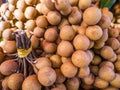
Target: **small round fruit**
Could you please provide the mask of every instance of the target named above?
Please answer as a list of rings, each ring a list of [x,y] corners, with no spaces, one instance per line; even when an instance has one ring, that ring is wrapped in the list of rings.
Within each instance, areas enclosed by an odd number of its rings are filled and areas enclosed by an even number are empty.
[[[67,57],[71,56],[74,50],[72,44],[68,41],[61,41],[58,45],[57,49],[57,53],[61,56],[63,56]]]
[[[45,29],[39,27],[35,27],[33,33],[36,37],[40,38],[44,36]]]
[[[74,29],[70,26],[68,25],[63,26],[60,30],[60,37],[62,40],[66,40],[70,41],[74,38],[75,34],[75,33]]]
[[[99,9],[96,7],[90,7],[86,9],[83,14],[83,20],[86,24],[90,25],[94,25],[98,23],[100,20],[102,15],[100,9]]]
[[[112,68],[111,68],[107,66],[102,66],[99,71],[99,77],[104,80],[109,81],[113,80],[115,77],[115,73]]]
[[[77,73],[78,70],[77,67],[72,64],[72,62],[66,62],[64,63],[63,63],[60,69],[61,69],[62,74],[66,77],[70,78],[74,77]]]
[[[40,83],[44,86],[49,86],[53,85],[53,84],[56,80],[56,74],[55,70],[50,67],[46,66],[42,68],[38,71],[38,79]]]
[[[72,62],[75,66],[80,67],[85,67],[89,65],[91,61],[91,59],[88,53],[82,50],[79,50],[75,51],[72,55]]]
[[[92,0],[79,0],[79,3],[78,4],[79,8],[83,10],[87,8],[91,5]]]
[[[24,81],[24,75],[21,73],[15,73],[11,75],[10,75],[7,82],[8,86],[11,90],[16,90],[21,89],[23,81]]]
[[[86,35],[85,35],[80,34],[76,35],[73,41],[73,46],[74,44],[75,49],[80,50],[87,50],[88,49],[90,45],[90,41]]]
[[[103,34],[103,32],[100,26],[96,25],[92,26],[89,26],[86,30],[86,35],[89,39],[93,40],[97,40],[101,38]]]
[[[36,75],[31,75],[27,77],[26,77],[24,81],[23,82],[22,86],[22,90],[43,90],[41,89],[42,87],[38,80]]]
[[[16,72],[18,70],[18,66],[17,62],[16,62],[13,60],[8,60],[4,61],[2,64],[1,62],[0,68],[0,72],[4,75],[9,75]]]

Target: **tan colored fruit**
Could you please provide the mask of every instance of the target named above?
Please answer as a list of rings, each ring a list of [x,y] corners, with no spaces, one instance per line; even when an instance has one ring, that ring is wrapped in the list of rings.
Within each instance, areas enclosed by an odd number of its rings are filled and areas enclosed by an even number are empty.
[[[89,65],[91,61],[91,59],[88,53],[82,50],[79,50],[75,51],[72,55],[72,62],[75,66],[80,67],[85,67]]]
[[[55,69],[56,74],[57,78],[56,76],[56,81],[54,82],[59,83],[63,83],[66,79],[66,78],[62,73],[60,69]]]
[[[67,90],[65,85],[63,83],[61,84],[56,84],[54,85],[56,86],[51,89],[49,90]]]
[[[110,86],[104,89],[102,90],[119,90],[119,89],[112,86]]]
[[[48,28],[45,32],[44,37],[46,41],[53,42],[57,40],[58,36],[57,28],[55,27],[50,27],[52,28]]]
[[[2,81],[2,88],[6,90],[9,90],[7,83],[8,77],[5,77]]]
[[[10,75],[8,78],[7,83],[9,88],[13,90],[16,90],[21,89],[24,78],[24,75],[21,73],[17,73]]]
[[[120,74],[116,73],[115,76],[115,78],[111,81],[110,82],[110,83],[113,87],[120,88],[120,83],[119,85],[120,81]]]
[[[78,70],[77,67],[72,64],[72,62],[66,62],[64,63],[63,63],[60,69],[61,69],[62,74],[66,77],[70,78],[74,77],[77,73]]]
[[[88,66],[86,67],[79,68],[78,75],[76,75],[80,78],[84,78],[90,74],[90,68]]]
[[[91,64],[95,65],[99,65],[100,64],[102,60],[100,56],[96,55],[95,55],[91,63]]]
[[[86,35],[89,39],[93,40],[97,40],[101,38],[103,34],[103,32],[100,26],[96,25],[92,26],[89,26],[86,30]]]
[[[17,62],[16,62],[13,60],[8,60],[4,61],[2,64],[1,62],[0,68],[0,72],[4,75],[11,75],[11,74],[16,72],[18,70],[18,66]]]
[[[90,69],[91,73],[92,73],[97,76],[99,71],[99,67],[97,66],[90,66]]]
[[[117,38],[115,37],[118,37],[120,32],[119,33],[119,29],[115,28],[111,28],[108,30],[109,36]]]
[[[79,79],[76,77],[71,78],[67,79],[67,81],[65,83],[67,90],[78,90],[80,85]]]
[[[40,69],[45,66],[50,66],[51,68],[51,63],[49,59],[45,57],[39,57],[41,58],[37,58],[35,61],[35,66],[39,69]]]
[[[116,70],[118,71],[116,72],[120,72],[120,60],[117,60],[114,65]]]
[[[109,17],[110,16],[108,16],[104,14],[103,14],[101,18],[101,19],[98,24],[99,24],[99,25],[102,29],[106,29],[110,27],[111,23],[111,21]]]
[[[83,20],[86,24],[90,25],[94,25],[98,23],[100,20],[102,15],[100,9],[99,9],[96,7],[90,7],[86,9],[83,14]]]
[[[36,27],[35,27],[33,32],[36,37],[40,38],[44,36],[45,29],[44,28]]]
[[[41,89],[42,87],[38,80],[36,75],[32,74],[34,75],[31,75],[26,78],[25,79],[23,82],[22,86],[22,90],[43,90]]]
[[[34,20],[30,19],[32,20],[27,20],[25,24],[25,28],[28,30],[33,31],[36,26],[36,24],[35,20]]]
[[[64,56],[67,57],[71,56],[74,50],[73,51],[73,47],[72,44],[68,41],[61,41],[58,46],[57,48],[57,52],[60,56]]]
[[[22,10],[19,9],[15,9],[14,11],[14,15],[16,19],[21,21],[25,21],[25,16]]]
[[[100,53],[103,58],[108,59],[112,58],[114,56],[114,52],[112,48],[109,46],[105,46],[101,49]]]
[[[114,64],[112,62],[108,61],[104,61],[100,63],[100,67],[107,66],[111,68],[113,71],[114,69]]]
[[[85,35],[86,29],[86,27],[80,26],[79,26],[77,30],[78,33],[81,34]]]
[[[104,88],[108,87],[109,83],[106,81],[98,77],[95,79],[95,81],[94,86],[100,89],[104,89]]]
[[[75,32],[73,28],[69,25],[67,25],[63,26],[60,30],[60,38],[63,40],[67,40],[69,41],[73,40],[74,36],[75,36]]]
[[[92,3],[91,0],[85,0],[87,1],[83,0],[79,0],[79,2],[78,7],[83,10],[89,7],[91,4]]]
[[[38,27],[45,28],[48,26],[48,22],[46,17],[44,16],[38,16],[36,19],[36,24]]]
[[[113,80],[115,77],[115,73],[112,68],[111,68],[107,66],[102,66],[99,71],[99,77],[104,80],[109,81]]]
[[[46,66],[42,68],[38,71],[38,79],[40,83],[44,86],[49,86],[53,85],[53,84],[56,80],[56,74],[55,70],[50,67]]]
[[[32,35],[31,40],[32,48],[37,48],[39,45],[39,39],[34,35]]]
[[[50,58],[51,64],[52,62],[52,67],[55,68],[60,68],[61,64],[62,66],[62,61],[60,56],[56,54],[54,56],[53,54]]]

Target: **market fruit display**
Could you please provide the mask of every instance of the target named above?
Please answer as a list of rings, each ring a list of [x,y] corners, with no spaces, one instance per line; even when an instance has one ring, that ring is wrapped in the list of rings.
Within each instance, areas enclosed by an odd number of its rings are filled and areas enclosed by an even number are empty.
[[[0,6],[0,90],[119,90],[120,88],[120,32],[120,28],[116,28],[112,25],[112,21],[114,17],[111,11],[107,7],[103,8],[99,7],[98,2],[100,0],[8,0],[8,2],[4,3]]]

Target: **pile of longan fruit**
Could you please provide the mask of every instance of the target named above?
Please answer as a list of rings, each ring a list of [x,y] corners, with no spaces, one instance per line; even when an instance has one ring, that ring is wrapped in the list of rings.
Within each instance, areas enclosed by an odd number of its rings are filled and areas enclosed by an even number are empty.
[[[1,5],[0,10],[0,38],[4,39],[0,43],[0,84],[2,90],[95,90],[119,90],[120,86],[120,29],[111,27],[111,22],[113,18],[113,14],[109,10],[108,8],[100,8],[96,4],[98,0],[8,0],[8,2]],[[28,75],[27,77],[24,77],[24,73],[18,73],[19,65],[13,56],[8,57],[10,54],[13,55],[17,52],[16,41],[13,33],[20,30],[24,30],[31,41],[32,48],[35,52],[38,57],[34,60],[33,64],[38,70],[37,75],[36,73]]]

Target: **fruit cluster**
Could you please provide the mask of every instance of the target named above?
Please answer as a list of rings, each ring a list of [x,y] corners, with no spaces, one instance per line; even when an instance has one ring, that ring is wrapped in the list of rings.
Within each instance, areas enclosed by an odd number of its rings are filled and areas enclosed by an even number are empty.
[[[106,8],[100,9],[97,5],[99,0],[8,0],[8,2],[1,5],[0,10],[1,19],[0,20],[0,36],[2,40],[0,44],[0,85],[3,90],[88,90],[92,89],[99,90],[97,89],[104,90],[119,90],[120,86],[120,29],[111,27],[111,22],[113,18],[113,14]],[[23,51],[25,55],[20,56],[19,53]]]

